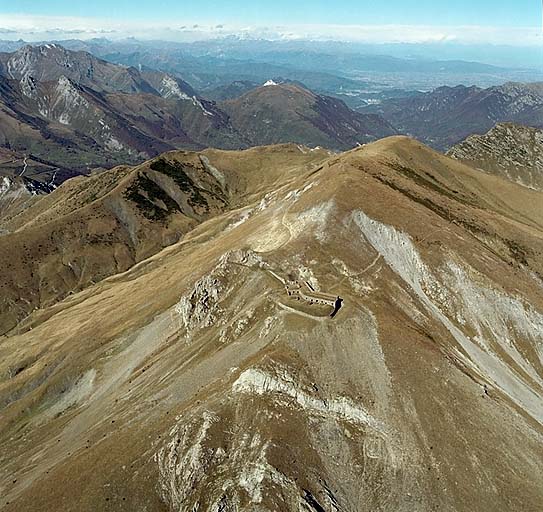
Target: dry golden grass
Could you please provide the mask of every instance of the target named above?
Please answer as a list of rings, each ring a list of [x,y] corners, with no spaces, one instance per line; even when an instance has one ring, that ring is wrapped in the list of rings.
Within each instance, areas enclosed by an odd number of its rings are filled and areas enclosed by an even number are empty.
[[[269,147],[241,152],[205,151],[211,165],[223,173],[232,198],[229,208],[199,220],[178,241],[125,269],[32,313],[0,342],[0,486],[4,510],[195,510],[216,510],[220,503],[224,510],[537,510],[543,500],[541,327],[543,323],[543,295],[541,285],[542,195],[476,171],[405,138],[394,137],[343,154],[305,153],[294,146]],[[344,306],[333,320],[321,306],[296,303],[270,271],[285,279],[294,276],[344,299]],[[171,154],[167,157],[181,160],[195,155]],[[63,203],[50,197],[50,208]]]

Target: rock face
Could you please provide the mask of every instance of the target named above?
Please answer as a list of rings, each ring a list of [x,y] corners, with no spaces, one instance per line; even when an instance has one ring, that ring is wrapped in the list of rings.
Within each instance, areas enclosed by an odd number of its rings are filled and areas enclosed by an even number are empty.
[[[156,159],[113,180],[108,187],[130,189],[139,178],[149,178],[181,208],[170,219],[199,214],[181,239],[125,270],[20,315],[17,327],[0,339],[0,493],[5,510],[33,510],[262,511],[484,511],[506,510],[539,511],[543,496],[543,351],[543,194],[468,166],[405,137],[391,137],[339,155],[290,145],[237,152],[210,152],[161,157],[180,172],[165,176],[165,166]],[[112,209],[137,241],[167,227],[155,211],[171,203],[156,188],[135,188],[149,216],[125,199]],[[37,202],[43,210],[28,217],[46,232],[69,182]],[[316,294],[342,297],[344,307],[331,319],[332,305],[307,302],[288,290],[298,281]],[[229,201],[205,215],[196,191],[216,203],[224,192]],[[24,258],[27,253],[11,242],[11,258]],[[182,196],[168,179],[173,177],[184,186]],[[21,222],[14,234],[30,229]],[[45,261],[34,268],[37,273],[47,268]],[[197,172],[185,168],[200,161]],[[24,292],[24,281],[13,281]],[[50,231],[57,240],[60,227]]]
[[[502,123],[497,125],[484,135],[473,135],[450,149],[447,154],[452,157],[489,173],[504,177],[521,185],[538,190],[543,190],[543,130],[510,123]]]
[[[142,78],[137,70],[133,68],[123,68],[97,58],[86,52],[76,52],[68,50],[57,44],[46,44],[37,46],[27,45],[12,53],[0,53],[0,63],[2,70],[2,74],[9,78],[27,83],[32,82],[48,82],[55,81],[63,76],[79,85],[88,87],[101,92],[117,92],[132,93],[136,92],[151,93],[155,90]]]
[[[508,83],[503,85],[483,89],[473,86],[441,87],[427,93],[407,98],[386,99],[382,104],[362,110],[380,114],[401,132],[412,136],[440,150],[449,148],[474,133],[483,133],[491,129],[498,122],[513,122],[539,128],[543,128],[543,83],[528,84],[516,83]]]

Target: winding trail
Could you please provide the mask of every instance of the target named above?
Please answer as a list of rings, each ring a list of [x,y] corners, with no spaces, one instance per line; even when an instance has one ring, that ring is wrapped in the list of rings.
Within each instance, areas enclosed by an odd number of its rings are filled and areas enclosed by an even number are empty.
[[[332,289],[337,289],[337,287],[341,286],[345,280],[350,279],[356,278],[370,271],[379,261],[382,257],[382,254],[377,254],[373,261],[365,268],[361,271],[354,274],[345,275],[334,285]],[[335,269],[335,267],[330,263],[328,264]]]
[[[23,168],[19,176],[23,176],[26,171],[28,165],[27,162],[28,157],[25,154],[23,161]]]

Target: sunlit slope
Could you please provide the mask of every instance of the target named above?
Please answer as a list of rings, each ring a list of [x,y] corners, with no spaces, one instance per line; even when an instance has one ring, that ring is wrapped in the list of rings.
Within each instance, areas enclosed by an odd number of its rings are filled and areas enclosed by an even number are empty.
[[[29,315],[0,345],[2,506],[7,510],[328,510],[512,510],[537,511],[542,500],[543,370],[542,366],[543,292],[541,285],[542,215],[541,194],[465,166],[406,138],[394,137],[296,169],[287,159],[268,173],[249,166],[237,175],[260,186],[245,194],[246,203],[198,222],[181,240],[128,269]],[[208,153],[214,167],[227,170],[236,163],[230,153]],[[342,307],[333,319],[324,300],[342,297]]]

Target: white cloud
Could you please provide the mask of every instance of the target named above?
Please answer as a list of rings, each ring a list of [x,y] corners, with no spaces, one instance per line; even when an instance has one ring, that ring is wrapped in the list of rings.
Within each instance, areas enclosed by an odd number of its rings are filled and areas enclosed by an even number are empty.
[[[416,43],[446,41],[454,41],[462,43],[477,43],[508,44],[522,46],[533,46],[543,44],[540,27],[445,26],[400,25],[289,25],[268,27],[264,26],[240,26],[220,24],[212,24],[206,25],[188,20],[181,20],[177,23],[171,21],[162,23],[124,22],[93,18],[1,14],[0,19],[0,37],[11,40],[20,38],[30,41],[73,38],[85,39],[104,36],[114,39],[132,36],[143,39],[159,39],[177,41],[193,41],[232,35],[249,38],[330,40],[377,43],[396,42]]]

